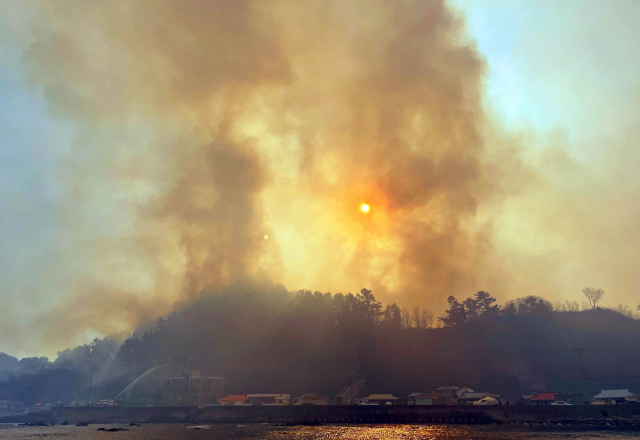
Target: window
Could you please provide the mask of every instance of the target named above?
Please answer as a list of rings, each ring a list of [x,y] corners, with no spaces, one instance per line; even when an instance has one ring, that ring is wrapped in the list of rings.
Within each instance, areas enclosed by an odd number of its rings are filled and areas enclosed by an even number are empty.
[[[174,386],[178,386],[183,384],[183,383],[182,379],[173,379],[172,381],[172,385]]]
[[[200,379],[191,379],[191,385],[194,386],[199,386],[200,384]]]

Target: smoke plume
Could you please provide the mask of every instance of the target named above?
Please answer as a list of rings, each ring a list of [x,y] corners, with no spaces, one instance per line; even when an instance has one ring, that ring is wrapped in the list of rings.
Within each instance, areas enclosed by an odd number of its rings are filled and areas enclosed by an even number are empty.
[[[124,332],[207,290],[229,285],[282,283],[289,289],[306,288],[337,292],[370,287],[382,300],[441,309],[448,295],[469,295],[480,288],[502,297],[519,295],[518,270],[507,270],[508,252],[495,249],[495,221],[508,197],[541,187],[539,176],[523,163],[517,149],[493,120],[483,104],[485,63],[466,36],[461,19],[442,1],[350,1],[168,0],[131,2],[58,0],[13,3],[2,7],[20,24],[15,36],[22,45],[32,84],[46,96],[51,114],[71,127],[74,136],[65,149],[60,179],[66,189],[58,200],[59,217],[70,243],[56,264],[82,265],[67,276],[65,295],[31,321],[28,342],[18,337],[14,346],[61,348],[86,339],[87,335]],[[359,208],[364,202],[372,208],[366,215]],[[531,270],[539,275],[549,265]]]

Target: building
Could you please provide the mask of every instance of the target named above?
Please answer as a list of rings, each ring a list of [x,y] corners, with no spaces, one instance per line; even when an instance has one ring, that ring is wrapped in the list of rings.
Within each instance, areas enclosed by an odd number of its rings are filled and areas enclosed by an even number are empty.
[[[390,394],[372,394],[360,400],[365,400],[382,405],[394,405],[398,398]]]
[[[632,393],[627,389],[617,389],[615,390],[601,390],[601,392],[593,397],[593,400],[597,400],[604,401],[605,404],[619,404],[623,403],[627,401],[636,401],[636,395]]]
[[[242,405],[249,406],[251,403],[250,399],[245,395],[229,395],[218,401],[222,406],[238,406]]]
[[[216,404],[218,400],[222,399],[224,391],[224,378],[218,377],[207,377],[201,376],[200,372],[196,370],[183,373],[183,375],[175,377],[165,378],[163,382],[163,395],[162,402],[167,405],[182,406],[199,406]]]
[[[472,393],[476,392],[474,390],[470,388],[465,386],[460,386],[455,392],[456,399],[460,398],[463,394]]]
[[[113,407],[117,406],[117,403],[113,400],[105,399],[100,400],[96,401],[95,406],[98,407]]]
[[[538,405],[549,405],[554,402],[560,400],[558,396],[561,393],[557,392],[544,392],[540,393],[536,393],[535,395],[531,396],[524,401],[529,404]]]
[[[408,396],[407,401],[407,405],[435,405],[437,400],[437,394],[433,393],[413,393]]]
[[[457,391],[461,388],[456,386],[443,386],[438,388],[433,393],[437,395],[436,404],[439,405],[457,405]]]
[[[280,406],[289,405],[291,400],[289,394],[247,394],[246,396],[249,398],[252,406]]]
[[[315,393],[305,393],[305,394],[297,398],[294,404],[295,406],[306,405],[329,405],[329,397]]]

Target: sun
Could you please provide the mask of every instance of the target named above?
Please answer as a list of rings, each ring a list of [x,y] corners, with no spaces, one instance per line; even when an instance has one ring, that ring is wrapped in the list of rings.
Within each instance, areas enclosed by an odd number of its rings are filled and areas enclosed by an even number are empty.
[[[360,208],[362,212],[367,213],[370,211],[370,206],[367,204],[363,203]]]

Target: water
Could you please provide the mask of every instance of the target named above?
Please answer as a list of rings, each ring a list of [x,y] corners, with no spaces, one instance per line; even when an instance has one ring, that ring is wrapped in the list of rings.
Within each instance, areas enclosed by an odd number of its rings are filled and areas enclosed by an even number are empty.
[[[612,429],[594,430],[576,430],[558,428],[553,430],[504,428],[499,426],[403,425],[345,425],[310,427],[277,427],[270,424],[226,425],[203,425],[201,429],[188,429],[183,425],[165,424],[144,425],[140,427],[130,427],[126,425],[103,425],[97,424],[86,427],[67,426],[33,427],[10,425],[0,425],[0,439],[25,440],[87,440],[91,439],[146,440],[193,440],[206,439],[210,440],[225,439],[247,440],[252,439],[279,440],[344,440],[348,439],[367,440],[430,440],[443,439],[496,440],[507,439],[512,440],[580,439],[617,440],[640,439],[640,431],[621,431]],[[96,429],[101,427],[109,428],[118,427],[129,429],[129,431],[113,432],[101,432]]]
[[[131,388],[138,382],[147,375],[160,368],[168,364],[169,363],[165,363],[152,368],[148,370],[141,375],[132,382],[119,393],[114,399],[115,400],[124,393]]]

